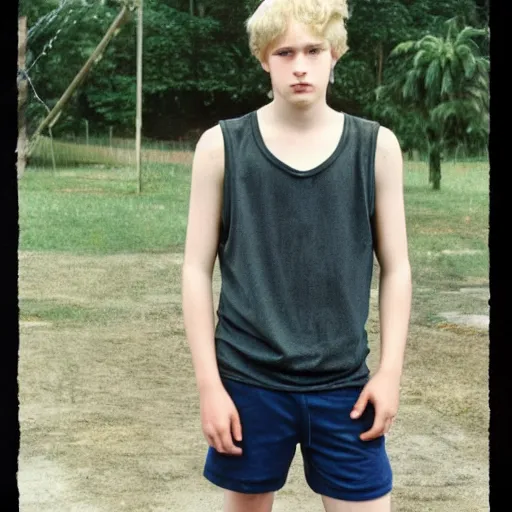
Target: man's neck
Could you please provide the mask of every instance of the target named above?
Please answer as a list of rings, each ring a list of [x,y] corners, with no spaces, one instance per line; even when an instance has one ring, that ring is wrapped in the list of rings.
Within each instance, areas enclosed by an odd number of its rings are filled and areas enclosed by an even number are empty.
[[[273,102],[261,109],[264,120],[270,123],[275,127],[278,127],[288,131],[303,132],[309,132],[331,121],[335,112],[323,101],[305,108],[300,108],[294,107],[276,98]]]

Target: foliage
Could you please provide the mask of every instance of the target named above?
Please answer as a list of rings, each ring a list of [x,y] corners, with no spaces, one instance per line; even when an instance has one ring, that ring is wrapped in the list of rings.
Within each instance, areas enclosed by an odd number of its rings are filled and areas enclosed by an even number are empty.
[[[401,132],[415,133],[408,143],[413,145],[422,137],[430,153],[432,173],[430,177],[435,189],[440,188],[440,162],[443,150],[452,149],[462,144],[481,148],[485,145],[489,131],[489,60],[481,55],[475,39],[487,36],[487,31],[467,26],[461,27],[461,20],[454,18],[445,23],[446,29],[444,37],[427,35],[418,40],[402,42],[394,48],[390,56],[397,61],[386,84],[377,90],[378,101],[374,109],[398,125]],[[411,124],[411,115],[417,119]]]
[[[268,102],[269,78],[249,52],[244,23],[260,0],[233,2],[222,0],[144,0],[143,129],[145,136],[163,139],[193,137],[222,118],[237,116]],[[391,50],[403,41],[417,40],[426,35],[440,37],[444,21],[454,14],[463,15],[467,23],[477,27],[486,26],[486,12],[481,0],[350,0],[351,15],[347,23],[350,50],[336,66],[336,80],[329,93],[329,102],[334,107],[356,115],[374,116],[374,88],[398,72],[401,63],[390,57]],[[125,2],[133,4],[135,0],[21,0],[20,13],[29,16],[28,69],[31,83],[46,106],[37,99],[32,88],[27,113],[30,133],[58,100],[98,44]],[[91,133],[106,134],[111,126],[117,136],[133,136],[135,128],[136,44],[136,17],[134,12],[110,44],[66,107],[54,128],[55,136],[72,133],[83,134],[84,118],[88,120]],[[452,105],[450,110],[439,111],[437,115],[446,118],[462,112]],[[420,143],[418,134],[406,134],[407,145]],[[487,40],[481,37],[477,42],[483,55],[488,53]],[[387,116],[393,124],[404,115]]]

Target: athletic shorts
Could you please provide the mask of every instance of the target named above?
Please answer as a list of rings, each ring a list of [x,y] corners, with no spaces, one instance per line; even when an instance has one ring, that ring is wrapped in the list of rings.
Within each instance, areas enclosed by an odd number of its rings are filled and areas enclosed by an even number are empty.
[[[255,494],[279,491],[284,485],[298,444],[301,448],[306,480],[312,491],[321,495],[344,501],[362,501],[378,499],[392,490],[392,473],[385,447],[385,436],[369,441],[362,441],[358,436],[371,428],[374,418],[374,407],[369,403],[360,419],[350,419],[350,413],[361,392],[361,386],[328,391],[300,393],[284,392],[255,387],[225,379],[224,385],[238,410],[241,420],[243,440],[234,444],[243,449],[242,456],[221,454],[211,447],[208,451],[204,471],[205,478],[219,487],[240,493]]]

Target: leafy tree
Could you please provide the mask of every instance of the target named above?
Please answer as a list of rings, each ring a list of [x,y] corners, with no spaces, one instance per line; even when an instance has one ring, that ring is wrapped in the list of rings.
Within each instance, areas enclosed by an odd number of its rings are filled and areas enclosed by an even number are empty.
[[[26,16],[29,27],[33,25],[39,20],[52,11],[59,7],[60,0],[19,0],[18,12],[19,16]]]
[[[350,16],[347,22],[347,28],[350,51],[356,53],[362,61],[366,60],[373,69],[375,86],[381,85],[385,58],[396,44],[409,38],[411,34],[411,17],[407,7],[398,0],[355,0],[350,3]]]
[[[113,8],[106,7],[104,0],[89,3],[81,0],[63,0],[53,3],[53,9],[42,3],[38,4],[37,0],[32,7],[40,7],[32,11],[34,19],[29,28],[27,63],[27,71],[32,85],[29,109],[29,131],[33,130],[59,99],[103,37],[108,27],[119,10],[118,4]],[[66,107],[64,114],[58,125],[59,128],[66,125],[66,118],[80,118],[83,101],[83,89],[79,89],[77,93]]]
[[[144,37],[143,128],[145,136],[160,138],[183,137],[187,132],[208,127],[223,117],[239,115],[258,107],[268,100],[266,96],[270,86],[268,76],[250,54],[244,22],[261,0],[235,2],[220,0],[144,0]],[[401,60],[388,58],[391,51],[401,41],[416,40],[427,34],[441,36],[442,22],[454,14],[465,14],[468,25],[483,26],[486,0],[350,0],[351,16],[348,21],[349,50],[336,68],[336,82],[330,89],[330,102],[333,107],[358,115],[370,115],[375,99],[373,93],[378,84],[397,74]],[[20,13],[29,15],[28,69],[31,81],[42,100],[51,108],[60,97],[102,38],[124,1],[133,2],[138,0],[21,0]],[[71,132],[83,132],[83,118],[88,119],[91,132],[106,132],[111,125],[117,135],[133,136],[135,125],[136,50],[136,18],[132,16],[113,40],[65,108],[53,131],[56,136]],[[33,128],[47,112],[30,89],[30,103],[26,114]],[[425,137],[409,130],[401,137],[416,148]],[[486,55],[486,39],[480,38],[481,54]],[[413,127],[412,113],[406,112]]]
[[[473,0],[402,0],[407,4],[412,24],[411,30],[414,32],[414,40],[428,33],[435,35],[442,35],[445,31],[445,23],[447,19],[457,18],[465,25],[481,28],[485,26],[485,21],[481,16],[482,12],[477,7],[477,2]]]
[[[396,46],[390,56],[398,60],[393,76],[378,91],[376,111],[393,118],[400,126],[402,133],[412,127],[405,125],[412,113],[417,119],[414,132],[423,134],[429,156],[429,178],[434,190],[439,190],[441,181],[441,164],[443,151],[454,148],[461,144],[482,146],[485,142],[489,131],[489,86],[488,82],[489,60],[481,55],[475,39],[485,36],[488,31],[467,26],[461,28],[459,19],[454,18],[446,22],[446,33],[444,37],[427,35],[418,40],[404,42]],[[408,112],[410,116],[403,116],[404,112]]]

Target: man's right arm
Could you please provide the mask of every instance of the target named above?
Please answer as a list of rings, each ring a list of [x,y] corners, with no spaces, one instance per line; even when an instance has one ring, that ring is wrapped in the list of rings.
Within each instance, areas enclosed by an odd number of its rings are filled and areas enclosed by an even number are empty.
[[[191,349],[197,384],[200,391],[205,388],[221,385],[216,359],[214,341],[214,320],[212,282],[212,277],[217,251],[220,226],[224,169],[224,146],[222,132],[218,125],[204,132],[197,144],[193,163],[188,221],[182,279],[182,293],[184,321],[187,338]]]
[[[235,455],[241,455],[242,449],[233,443],[242,439],[242,431],[238,411],[224,387],[220,378],[216,356],[212,280],[212,276],[218,247],[223,197],[224,163],[224,142],[220,127],[218,125],[204,133],[197,145],[193,163],[189,211],[182,280],[182,300],[185,329],[191,352],[200,397],[202,430],[208,443],[220,453]]]

